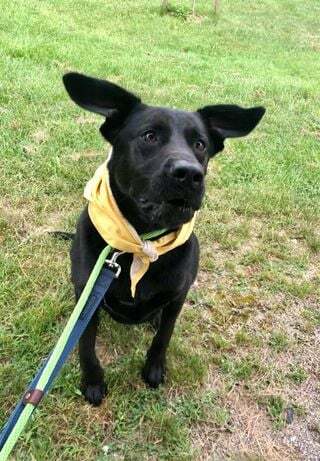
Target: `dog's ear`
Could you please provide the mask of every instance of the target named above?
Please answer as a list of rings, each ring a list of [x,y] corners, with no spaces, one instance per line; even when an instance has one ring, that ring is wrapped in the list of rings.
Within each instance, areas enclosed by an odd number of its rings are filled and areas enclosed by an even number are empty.
[[[82,108],[102,115],[106,117],[106,121],[101,128],[101,132],[106,139],[111,142],[125,120],[132,110],[141,102],[140,98],[120,87],[110,82],[90,77],[77,73],[68,73],[63,76],[63,83],[71,99]]]
[[[200,109],[197,111],[202,118],[210,134],[216,141],[216,145],[215,152],[222,150],[224,146],[224,139],[229,138],[240,137],[248,135],[256,126],[262,118],[265,112],[265,107],[255,107],[246,109],[236,105],[211,105]]]

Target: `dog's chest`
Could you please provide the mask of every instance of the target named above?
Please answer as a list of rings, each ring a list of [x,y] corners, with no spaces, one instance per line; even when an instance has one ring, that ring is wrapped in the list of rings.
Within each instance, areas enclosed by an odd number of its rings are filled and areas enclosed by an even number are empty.
[[[147,321],[160,309],[169,302],[175,292],[180,289],[179,276],[174,279],[174,266],[166,264],[166,255],[164,255],[157,261],[151,264],[147,272],[139,282],[137,286],[135,299],[132,298],[131,293],[130,269],[132,261],[132,255],[124,254],[119,257],[118,261],[121,266],[121,273],[118,279],[114,280],[105,298],[105,308],[114,319],[123,323],[141,323]]]

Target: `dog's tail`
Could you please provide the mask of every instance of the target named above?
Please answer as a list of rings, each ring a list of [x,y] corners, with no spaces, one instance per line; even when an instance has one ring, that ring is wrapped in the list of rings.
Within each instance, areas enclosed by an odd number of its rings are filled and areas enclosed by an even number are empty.
[[[72,233],[60,231],[49,231],[48,234],[56,238],[63,240],[73,240],[75,233]]]

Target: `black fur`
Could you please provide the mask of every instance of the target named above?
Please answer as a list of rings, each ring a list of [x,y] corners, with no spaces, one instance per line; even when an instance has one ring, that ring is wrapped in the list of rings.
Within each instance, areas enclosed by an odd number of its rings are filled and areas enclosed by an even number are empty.
[[[244,109],[237,106],[208,106],[195,112],[188,112],[144,105],[139,98],[114,84],[73,73],[64,75],[64,84],[71,98],[83,108],[104,115],[106,119],[101,128],[101,133],[113,146],[113,154],[108,166],[112,192],[122,213],[140,234],[148,231],[165,228],[172,231],[190,220],[196,210],[200,208],[204,192],[204,179],[209,159],[222,149],[225,138],[246,135],[257,125],[264,113],[263,107]],[[141,376],[148,385],[155,388],[164,381],[166,351],[178,316],[186,297],[187,293],[197,274],[199,257],[199,245],[196,237],[193,233],[189,240],[181,246],[162,256],[152,264],[137,286],[135,299],[131,298],[129,273],[132,260],[132,254],[123,254],[119,259],[122,269],[119,279],[113,282],[104,300],[104,306],[112,318],[122,323],[135,324],[150,321],[157,325],[157,331],[148,352]],[[78,300],[97,258],[105,243],[94,227],[85,208],[80,217],[71,250],[72,278]],[[82,373],[82,391],[86,399],[94,405],[99,405],[106,392],[103,372],[95,353],[95,341],[99,313],[97,313],[80,340],[79,350]]]

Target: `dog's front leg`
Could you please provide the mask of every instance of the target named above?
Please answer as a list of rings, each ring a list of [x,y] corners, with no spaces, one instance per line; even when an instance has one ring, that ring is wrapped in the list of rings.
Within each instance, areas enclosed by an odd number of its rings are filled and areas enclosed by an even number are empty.
[[[185,295],[177,300],[173,301],[163,309],[159,328],[147,353],[147,359],[142,371],[142,378],[147,384],[153,388],[157,388],[164,380],[166,369],[165,370],[166,362],[166,353],[174,328],[176,320],[180,312],[185,299]]]
[[[82,374],[81,383],[81,390],[86,400],[95,406],[100,405],[104,396],[106,395],[106,385],[104,382],[104,373],[95,352],[95,344],[97,331],[99,320],[99,316],[98,311],[96,311],[79,341],[79,355]]]

